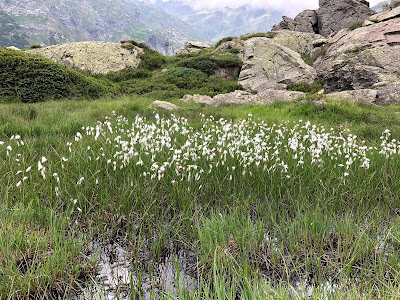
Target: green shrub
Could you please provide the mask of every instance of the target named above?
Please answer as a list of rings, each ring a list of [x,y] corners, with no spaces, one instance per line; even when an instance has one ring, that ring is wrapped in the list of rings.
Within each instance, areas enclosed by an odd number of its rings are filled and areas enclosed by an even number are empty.
[[[311,57],[312,56],[308,54],[305,54],[301,55],[301,57],[305,63],[311,66],[313,66],[313,62]]]
[[[152,72],[145,69],[140,69],[126,68],[118,72],[109,72],[105,77],[110,80],[114,82],[118,82],[139,78],[147,78],[152,76]]]
[[[319,57],[324,56],[329,48],[333,43],[328,43],[322,46],[314,52],[311,56],[311,61],[314,63]]]
[[[323,88],[323,84],[322,86],[321,82],[317,82],[310,84],[311,83],[301,82],[303,83],[298,83],[288,84],[287,86],[287,90],[292,91],[296,91],[303,92],[307,94],[315,94],[322,90]]]
[[[226,42],[232,41],[235,38],[233,37],[229,36],[231,37],[226,37],[218,41],[213,47],[213,48],[217,48],[221,45]]]
[[[277,33],[275,32],[262,32],[260,33],[253,33],[240,36],[240,39],[245,41],[246,40],[251,39],[249,38],[260,37],[272,38],[276,37]]]
[[[160,74],[160,78],[164,80],[168,83],[176,85],[178,88],[185,89],[199,88],[199,87],[203,86],[204,82],[208,79],[206,74],[196,69],[180,67],[176,67],[168,70]]]
[[[84,75],[77,70],[71,69],[50,60],[41,56],[29,54],[24,52],[5,49],[0,49],[0,97],[8,101],[35,102],[42,101],[48,98],[89,97],[93,98],[98,97],[107,93],[109,89],[94,79]]]
[[[243,63],[236,55],[228,54],[218,55],[205,55],[198,57],[191,57],[180,61],[177,64],[178,67],[190,68],[198,70],[208,75],[209,76],[215,73],[216,70],[222,68],[230,68],[241,67]]]
[[[364,22],[363,20],[358,20],[360,21],[357,21],[350,25],[349,28],[350,30],[354,30],[358,28],[361,28]]]
[[[166,58],[162,55],[156,51],[149,48],[146,44],[142,43],[139,43],[133,40],[128,40],[130,41],[121,41],[121,47],[130,50],[134,50],[136,46],[137,47],[142,48],[144,52],[141,56],[141,61],[139,65],[139,69],[152,70],[160,69],[166,61]]]
[[[232,54],[239,54],[240,53],[240,49],[238,48],[232,48],[227,50]]]
[[[38,44],[34,44],[30,46],[29,49],[38,49],[42,48],[42,46]]]

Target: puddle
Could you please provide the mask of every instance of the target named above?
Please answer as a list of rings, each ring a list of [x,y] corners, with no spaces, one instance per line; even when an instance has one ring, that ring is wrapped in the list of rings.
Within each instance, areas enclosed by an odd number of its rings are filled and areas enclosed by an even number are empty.
[[[197,282],[196,278],[197,262],[194,252],[181,250],[175,254],[167,255],[162,261],[157,264],[154,274],[147,274],[139,270],[140,274],[136,274],[136,270],[131,261],[130,253],[124,249],[121,245],[114,243],[104,245],[94,243],[90,245],[93,253],[89,257],[98,261],[97,270],[95,278],[82,289],[76,300],[85,300],[132,299],[132,293],[138,290],[139,281],[141,286],[140,292],[144,299],[152,299],[160,297],[163,294],[168,294],[174,296],[178,295],[179,288],[184,287],[192,292],[197,289]]]

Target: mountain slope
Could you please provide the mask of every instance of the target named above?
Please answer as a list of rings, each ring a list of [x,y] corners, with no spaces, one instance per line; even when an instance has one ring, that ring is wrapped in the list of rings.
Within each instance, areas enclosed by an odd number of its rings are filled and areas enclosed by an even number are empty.
[[[0,10],[0,45],[7,47],[10,46],[15,46],[19,48],[24,48],[29,46],[29,42],[27,40],[27,35],[23,31],[21,27],[5,12]]]
[[[60,1],[54,0],[0,0],[0,10],[3,10],[17,22],[29,37],[29,43],[42,43],[48,45],[65,42],[84,41],[90,40],[97,41],[117,41],[128,39],[134,39],[141,42],[145,42],[157,50],[164,53],[170,53],[179,46],[192,39],[205,40],[202,36],[187,24],[178,19],[171,16],[148,1],[132,0],[64,0]]]
[[[275,23],[279,23],[282,16],[282,12],[270,11],[263,9],[254,9],[247,5],[236,8],[226,7],[220,10],[196,10],[179,0],[172,0],[165,2],[161,0],[156,0],[155,4],[170,14],[173,15],[190,24],[203,35],[210,40],[215,41],[228,36],[236,36],[251,32],[262,32],[269,31]]]

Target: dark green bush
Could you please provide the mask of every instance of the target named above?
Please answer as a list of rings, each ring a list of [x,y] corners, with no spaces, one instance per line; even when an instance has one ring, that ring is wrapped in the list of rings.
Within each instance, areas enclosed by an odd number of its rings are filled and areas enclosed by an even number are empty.
[[[160,69],[166,61],[166,58],[162,55],[156,51],[149,48],[146,44],[142,43],[139,43],[133,40],[128,40],[130,41],[121,41],[121,47],[129,50],[133,50],[136,47],[142,48],[144,52],[141,56],[141,61],[139,65],[139,69],[152,70]]]
[[[322,90],[323,89],[323,85],[319,82],[312,83],[312,84],[304,82],[300,83],[287,84],[287,90],[292,91],[298,91],[303,92],[307,94],[315,94]]]
[[[228,54],[221,55],[205,55],[198,57],[193,57],[182,60],[176,64],[177,66],[186,68],[190,68],[198,70],[208,75],[209,76],[215,73],[216,70],[220,68],[230,68],[241,67],[243,63],[236,55]]]
[[[30,46],[29,49],[37,49],[42,48],[42,46],[38,44],[34,44]]]
[[[42,101],[49,98],[88,97],[93,98],[98,97],[107,93],[108,89],[93,78],[88,77],[76,70],[70,69],[38,55],[34,55],[23,52],[6,49],[0,49],[0,97],[9,101],[16,100],[23,102],[35,102]]]
[[[240,53],[240,49],[236,48],[232,48],[228,50],[231,54],[239,54]]]
[[[160,74],[160,78],[166,82],[175,85],[179,88],[184,89],[189,89],[198,88],[204,85],[204,82],[208,79],[206,74],[198,70],[193,69],[191,68],[177,67],[168,70]]]
[[[133,79],[142,78],[147,78],[152,76],[152,72],[145,69],[140,69],[126,68],[118,72],[109,72],[105,77],[110,80],[114,82],[119,82]]]
[[[360,21],[357,21],[350,25],[349,28],[350,30],[354,30],[362,27],[362,26],[364,22],[363,20],[358,20]]]

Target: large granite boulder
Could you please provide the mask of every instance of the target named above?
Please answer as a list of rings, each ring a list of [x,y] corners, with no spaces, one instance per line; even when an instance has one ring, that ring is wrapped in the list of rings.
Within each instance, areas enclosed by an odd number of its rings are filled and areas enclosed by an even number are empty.
[[[262,92],[269,89],[286,89],[287,84],[303,82],[313,83],[317,76],[315,69],[303,62],[300,54],[268,38],[257,37],[246,40],[243,51],[243,59],[244,63],[239,78],[239,83],[250,92]]]
[[[143,52],[141,48],[134,46],[129,49],[123,48],[120,43],[100,42],[78,42],[76,43],[70,43],[35,49],[27,50],[27,52],[42,55],[54,61],[65,65],[69,67],[75,67],[83,70],[87,70],[94,74],[106,74],[112,71],[116,72],[126,68],[137,68],[140,62],[140,57]]]
[[[322,35],[326,37],[330,36],[331,34],[339,32],[342,29],[347,28],[355,22],[362,21],[375,14],[375,11],[369,8],[369,2],[362,0],[319,0],[318,21],[318,32]]]
[[[326,50],[325,54],[321,55],[315,62],[314,65],[319,75],[325,79],[326,84],[325,91],[329,93],[339,91],[361,89],[378,89],[377,103],[390,103],[400,101],[400,96],[397,92],[400,81],[400,17],[366,27],[362,27],[352,31],[348,30],[343,30],[328,40],[331,44]]]
[[[204,49],[206,49],[210,48],[210,45],[207,44],[202,42],[197,42],[192,41],[188,42],[183,46],[176,51],[176,54],[182,54],[200,51]]]

